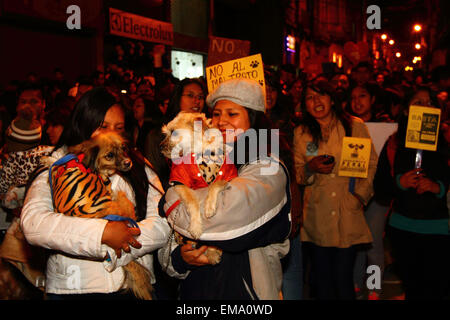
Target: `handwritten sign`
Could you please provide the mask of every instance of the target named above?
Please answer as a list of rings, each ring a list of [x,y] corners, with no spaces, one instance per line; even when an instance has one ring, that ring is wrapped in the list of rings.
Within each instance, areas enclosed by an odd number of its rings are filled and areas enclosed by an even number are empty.
[[[228,61],[218,64],[206,68],[206,74],[208,89],[209,93],[217,88],[220,84],[230,79],[245,78],[257,81],[263,88],[263,92],[265,93],[265,85],[263,64],[261,54],[254,55],[238,59]]]
[[[371,152],[371,139],[365,138],[348,137],[344,137],[343,142],[339,167],[339,171],[338,172],[339,176],[354,177],[363,178],[367,178],[368,174],[369,163]]]
[[[408,119],[407,132],[406,136],[405,147],[415,149],[427,150],[432,151],[436,151],[437,147],[440,120],[441,110],[437,108],[417,106],[412,105],[410,108]]]
[[[129,13],[112,8],[109,8],[109,18],[110,34],[140,40],[165,44],[169,45],[173,45],[174,38],[173,33],[173,27],[171,23],[164,22]]]

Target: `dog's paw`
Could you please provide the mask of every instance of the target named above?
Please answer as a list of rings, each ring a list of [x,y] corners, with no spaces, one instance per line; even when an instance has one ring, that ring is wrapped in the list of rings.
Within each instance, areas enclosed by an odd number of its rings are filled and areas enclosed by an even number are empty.
[[[228,185],[228,183],[224,180],[218,180],[213,183],[209,188],[207,196],[205,202],[204,206],[205,216],[206,218],[210,218],[214,216],[217,210],[218,204],[218,197],[219,193],[226,189]]]
[[[191,235],[193,239],[199,239],[203,231],[202,230],[202,226],[198,224],[193,224],[191,223],[188,230]]]
[[[205,216],[206,218],[210,218],[214,216],[216,212],[217,207],[217,203],[212,201],[207,201],[205,204]]]
[[[207,257],[209,262],[213,265],[217,264],[221,261],[222,251],[222,250],[214,248],[209,247],[206,251],[205,254]]]

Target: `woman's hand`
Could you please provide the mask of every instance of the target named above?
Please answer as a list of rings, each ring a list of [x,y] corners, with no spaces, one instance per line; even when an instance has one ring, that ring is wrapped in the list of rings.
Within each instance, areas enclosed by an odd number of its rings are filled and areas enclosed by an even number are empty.
[[[108,221],[104,230],[101,241],[102,244],[105,244],[114,249],[117,256],[119,259],[121,256],[121,252],[122,248],[126,253],[130,252],[130,245],[133,247],[138,249],[143,246],[133,237],[140,235],[140,230],[137,228],[130,228],[125,221]]]
[[[424,176],[423,176],[419,178],[416,189],[417,194],[422,194],[426,192],[431,192],[435,194],[439,194],[440,192],[440,186],[439,184]]]
[[[203,266],[209,264],[210,264],[208,258],[204,254],[208,247],[204,245],[197,249],[191,244],[190,243],[184,245],[180,248],[180,252],[182,257],[185,262],[191,265],[198,266]]]
[[[317,156],[313,158],[308,162],[308,166],[310,170],[319,173],[323,174],[327,174],[331,173],[335,165],[335,161],[329,164],[325,164],[324,162],[328,161],[328,158],[327,158],[322,155],[321,156]]]
[[[401,186],[406,189],[411,188],[412,188],[416,189],[418,185],[419,179],[423,176],[422,169],[414,169],[412,170],[407,172],[402,175],[399,180]]]

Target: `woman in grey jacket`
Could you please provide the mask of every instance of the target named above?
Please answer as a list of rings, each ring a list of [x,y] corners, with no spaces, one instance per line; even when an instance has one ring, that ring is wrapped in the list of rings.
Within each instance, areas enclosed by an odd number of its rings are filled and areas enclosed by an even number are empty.
[[[281,288],[282,274],[280,259],[286,255],[289,250],[290,210],[289,177],[283,163],[278,160],[274,154],[267,154],[276,146],[271,137],[263,136],[261,129],[258,120],[265,107],[265,101],[261,86],[255,81],[241,79],[226,81],[207,97],[207,103],[212,109],[212,125],[221,131],[226,142],[231,148],[230,156],[238,170],[238,176],[230,181],[227,187],[218,197],[216,214],[208,219],[203,219],[203,233],[200,237],[201,246],[197,249],[189,245],[178,245],[173,242],[159,252],[159,261],[169,274],[182,279],[180,290],[180,299],[278,299]],[[180,200],[174,188],[169,188],[165,196],[164,210],[169,222],[177,232],[189,238],[188,228],[190,219],[185,206]],[[204,253],[208,246],[216,246],[223,250],[222,261],[216,265],[209,265]],[[205,200],[208,188],[201,188],[194,191],[202,207]],[[255,152],[251,152],[254,146],[260,147]]]
[[[122,190],[135,205],[138,219],[139,229],[128,227],[125,222],[73,217],[54,212],[50,187],[48,181],[48,169],[38,175],[29,188],[22,211],[21,225],[27,240],[31,244],[53,250],[47,262],[46,277],[46,290],[48,298],[61,299],[94,298],[117,299],[130,298],[124,291],[124,272],[120,267],[136,259],[152,273],[152,258],[148,253],[164,245],[169,234],[169,225],[157,215],[157,205],[161,196],[159,180],[155,174],[145,163],[136,151],[131,151],[130,155],[133,161],[133,168],[125,175],[114,174],[110,179],[112,191]],[[130,118],[126,118],[126,112],[104,88],[96,88],[86,93],[75,106],[70,119],[52,156],[59,159],[67,153],[67,146],[72,146],[88,139],[98,131],[113,130],[121,133],[132,132]],[[122,250],[131,253],[122,257]],[[104,259],[109,255],[110,259]]]

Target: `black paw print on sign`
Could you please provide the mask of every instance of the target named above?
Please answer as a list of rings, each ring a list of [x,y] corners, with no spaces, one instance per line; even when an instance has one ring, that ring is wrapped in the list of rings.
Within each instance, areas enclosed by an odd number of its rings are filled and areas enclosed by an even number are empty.
[[[265,83],[261,80],[259,80],[259,83],[262,87],[264,84]]]
[[[254,68],[258,67],[259,63],[258,61],[252,61],[250,64],[251,67]]]

